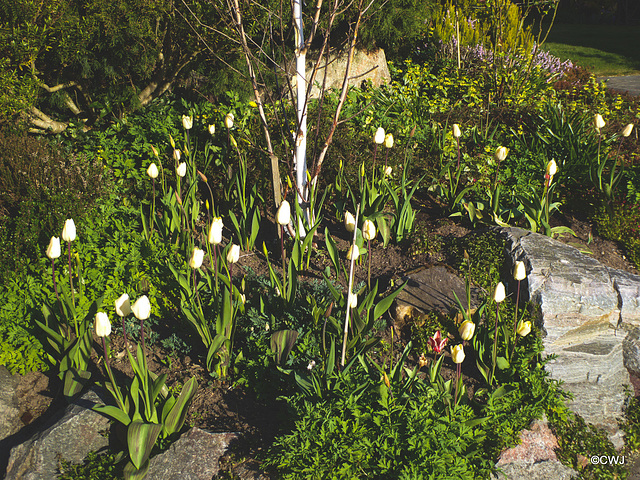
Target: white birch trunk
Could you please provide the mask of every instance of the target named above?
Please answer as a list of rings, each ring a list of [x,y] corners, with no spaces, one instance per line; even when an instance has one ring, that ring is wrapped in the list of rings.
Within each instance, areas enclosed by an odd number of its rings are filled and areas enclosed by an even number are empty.
[[[296,29],[296,86],[297,108],[297,121],[298,129],[295,135],[295,151],[296,183],[299,194],[297,193],[299,204],[306,203],[308,195],[307,188],[307,172],[306,157],[307,135],[307,116],[306,93],[307,87],[305,66],[306,60],[306,50],[304,47],[304,41],[302,15],[302,0],[294,0],[293,5],[294,22]],[[302,211],[307,211],[304,207]]]

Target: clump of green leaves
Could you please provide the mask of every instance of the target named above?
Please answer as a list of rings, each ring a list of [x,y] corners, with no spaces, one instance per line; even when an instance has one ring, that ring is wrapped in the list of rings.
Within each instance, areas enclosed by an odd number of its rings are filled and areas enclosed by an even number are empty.
[[[61,474],[57,477],[60,480],[117,480],[123,478],[123,467],[121,463],[118,463],[118,454],[91,452],[84,459],[82,464],[74,464],[62,458],[60,461],[60,470]]]
[[[505,262],[505,240],[501,238],[493,231],[482,231],[473,233],[454,241],[446,247],[447,256],[458,269],[465,275],[469,274],[475,283],[487,292],[492,292],[492,289],[498,281]],[[465,250],[470,260],[468,267],[465,261]]]
[[[637,268],[640,268],[640,203],[624,202],[614,203],[611,208],[611,216],[603,206],[594,217],[599,234],[608,239],[620,242],[624,247],[627,252],[629,259],[635,264]]]

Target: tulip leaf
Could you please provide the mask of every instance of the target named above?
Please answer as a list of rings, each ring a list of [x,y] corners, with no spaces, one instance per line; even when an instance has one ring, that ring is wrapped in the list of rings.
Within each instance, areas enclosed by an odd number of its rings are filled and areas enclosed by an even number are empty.
[[[130,461],[126,464],[123,471],[123,475],[125,480],[141,480],[145,478],[148,471],[149,465],[148,459],[140,468],[136,468],[136,466]]]
[[[397,289],[389,295],[376,304],[374,311],[374,320],[379,319],[382,315],[388,311],[398,294],[404,289],[408,282],[405,282]]]
[[[92,409],[95,411],[121,423],[125,426],[128,426],[131,421],[128,415],[119,408],[111,405],[95,405]]]
[[[510,365],[508,361],[505,357],[498,357],[497,360],[497,366],[502,370],[508,369]]]
[[[157,423],[148,423],[140,421],[135,421],[129,424],[127,431],[127,441],[130,457],[133,464],[137,469],[141,469],[147,461],[159,435],[162,430],[162,425]]]
[[[171,409],[165,419],[163,428],[167,436],[169,436],[179,432],[184,423],[189,406],[197,390],[198,386],[195,377],[191,377],[182,388],[180,395]]]
[[[272,333],[270,342],[271,350],[276,353],[276,363],[280,365],[284,364],[298,337],[299,333],[294,330],[281,330]]]

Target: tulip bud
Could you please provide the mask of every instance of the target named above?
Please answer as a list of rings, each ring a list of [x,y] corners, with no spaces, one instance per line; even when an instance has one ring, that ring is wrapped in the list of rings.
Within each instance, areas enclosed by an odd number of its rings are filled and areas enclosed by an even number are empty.
[[[361,177],[365,177],[365,172],[364,161],[361,165],[360,170],[360,175]]]
[[[175,149],[175,142],[172,136],[170,134],[169,136],[170,144],[173,149]]]
[[[348,296],[348,307],[352,309],[353,309],[357,308],[358,304],[357,294],[351,293]]]
[[[344,224],[347,231],[352,232],[355,230],[355,219],[353,215],[349,212],[347,211],[345,214],[344,220]]]
[[[228,263],[231,264],[238,262],[240,253],[240,246],[235,244],[232,244],[227,254],[226,258]]]
[[[115,302],[115,309],[118,316],[123,317],[127,316],[132,312],[131,308],[129,295],[127,293],[123,293]]]
[[[393,170],[391,166],[387,166],[385,169],[384,174],[386,176],[391,176]]]
[[[603,118],[600,114],[596,114],[594,120],[595,127],[599,130],[605,126],[606,124]]]
[[[508,153],[508,149],[503,146],[501,146],[496,149],[496,151],[493,157],[497,160],[496,161],[500,162],[504,161]]]
[[[60,238],[58,237],[51,237],[48,247],[47,246],[46,254],[49,259],[54,259],[60,257],[61,253]]]
[[[151,309],[150,301],[146,295],[141,296],[131,307],[132,312],[133,312],[135,317],[139,320],[145,320],[150,317]]]
[[[390,133],[385,136],[385,141],[384,141],[386,148],[392,148],[394,143],[394,139],[392,134]]]
[[[506,296],[504,284],[501,282],[499,282],[495,289],[494,294],[494,302],[499,303],[505,300]]]
[[[233,113],[229,113],[225,116],[224,121],[225,126],[227,129],[231,129],[233,127],[234,123],[234,117]]]
[[[186,167],[187,167],[185,162],[181,162],[176,169],[176,174],[180,177],[184,177],[186,174]]]
[[[551,177],[555,175],[557,171],[557,165],[554,159],[548,162],[546,169],[546,173]]]
[[[194,269],[200,268],[202,266],[204,255],[205,252],[201,249],[197,247],[194,247],[192,255],[189,261],[189,266]]]
[[[183,127],[185,130],[189,130],[192,128],[193,124],[193,117],[191,116],[183,115],[182,117],[182,121]]]
[[[452,358],[454,363],[459,364],[463,362],[465,357],[464,349],[462,344],[454,345],[451,349]]]
[[[155,163],[151,163],[148,168],[147,171],[148,176],[153,179],[157,178],[159,174],[158,168],[157,167]]]
[[[516,261],[514,269],[514,279],[518,281],[524,280],[526,277],[526,269],[524,263],[521,261]]]
[[[61,236],[63,241],[69,242],[73,242],[76,237],[76,228],[73,219],[66,219]]]
[[[157,149],[152,145],[151,144],[151,148],[153,153],[157,159],[159,154]]]
[[[211,136],[212,134],[212,137],[215,133],[215,126],[216,125],[212,124],[208,126],[208,130]]]
[[[376,133],[374,137],[374,142],[377,144],[383,144],[385,141],[385,133],[384,128],[380,127],[376,130]]]
[[[181,159],[181,151],[178,149],[174,149],[173,153],[173,157],[176,162],[179,162]]]
[[[238,296],[240,297],[240,301],[241,301],[243,305],[246,304],[246,295],[242,293]]]
[[[516,331],[519,336],[524,337],[528,335],[531,331],[532,325],[530,321],[526,321],[524,322],[520,321],[517,328],[517,331]]]
[[[95,331],[96,335],[101,338],[109,336],[111,332],[111,324],[107,315],[105,312],[97,312],[94,323]]]
[[[633,123],[630,123],[623,129],[622,134],[623,137],[628,137],[631,135],[634,125]]]
[[[456,138],[460,138],[461,136],[461,132],[458,124],[453,124],[452,131],[453,129],[453,136]]]
[[[291,211],[289,202],[287,200],[283,200],[280,205],[277,211],[276,218],[278,224],[283,226],[290,224],[291,215]]]
[[[475,331],[475,325],[472,321],[466,320],[459,326],[459,332],[461,339],[467,341],[472,338]]]
[[[347,258],[350,260],[356,260],[359,256],[359,247],[356,245],[351,245],[349,249],[347,254]]]
[[[214,217],[210,228],[208,238],[208,242],[215,245],[220,244],[222,241],[223,222],[221,217]]]
[[[237,148],[237,143],[233,135],[230,135],[230,144],[235,148]]]
[[[364,239],[369,241],[374,239],[375,238],[377,233],[376,230],[375,224],[370,220],[365,220],[364,224],[363,225],[363,237]]]

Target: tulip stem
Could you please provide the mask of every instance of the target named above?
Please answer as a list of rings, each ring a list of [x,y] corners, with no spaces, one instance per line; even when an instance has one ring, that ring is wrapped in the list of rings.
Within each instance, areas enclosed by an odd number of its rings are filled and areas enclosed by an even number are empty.
[[[151,222],[150,222],[151,231],[152,233],[154,229],[155,219],[155,200],[156,195],[155,190],[155,178],[153,178],[152,181],[152,206],[151,219],[150,217]]]
[[[216,292],[218,292],[218,268],[217,249],[218,248],[217,244],[214,244],[214,268],[215,276]]]
[[[371,288],[371,244],[370,240],[367,240],[368,246],[368,289],[370,292]]]
[[[68,266],[70,286],[71,293],[72,299],[73,311],[73,318],[76,336],[76,338],[79,338],[78,326],[76,321],[75,314],[75,295],[74,291],[72,278],[71,261],[71,241],[67,242],[68,246]]]
[[[454,398],[454,410],[457,405],[458,399],[459,388],[461,376],[461,363],[457,363],[457,367],[456,374],[457,372],[456,378],[456,382]]]
[[[126,329],[125,320],[125,316],[121,317],[122,327],[125,346],[128,352],[128,343]]]
[[[493,343],[492,362],[492,369],[491,376],[489,380],[490,387],[493,383],[495,372],[496,363],[497,349],[497,345],[498,341],[497,337],[497,333],[499,318],[499,304],[500,303],[496,302],[496,317],[494,329]]]
[[[287,280],[286,275],[286,253],[284,247],[284,226],[280,225],[280,229],[281,229],[280,233],[281,247],[281,255],[283,275],[283,289],[286,290],[286,285]],[[281,292],[282,297],[285,298],[285,292]]]
[[[346,355],[347,339],[349,323],[350,307],[349,309],[350,297],[353,286],[353,279],[354,271],[355,257],[352,252],[350,260],[350,269],[348,283],[348,289],[347,304],[345,320],[343,340],[341,362],[341,366],[344,367],[346,359]],[[352,243],[352,249],[355,248],[356,242],[356,234],[358,229],[354,227]],[[358,203],[356,210],[355,221],[355,225],[358,226],[358,219],[360,211],[360,204]]]
[[[518,285],[516,301],[516,306],[515,317],[513,335],[513,344],[511,352],[510,359],[512,358],[515,350],[515,345],[517,341],[517,334],[518,316],[519,302],[520,290],[520,286],[521,280],[518,280]]]
[[[461,160],[460,151],[460,142],[458,137],[456,137],[457,151],[457,171],[460,167],[460,158]]]

